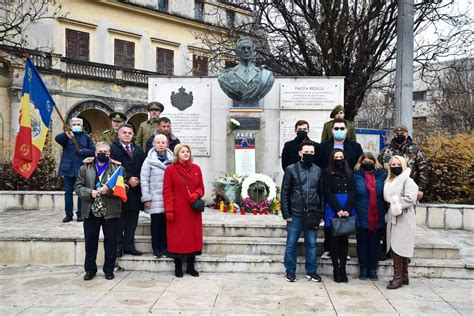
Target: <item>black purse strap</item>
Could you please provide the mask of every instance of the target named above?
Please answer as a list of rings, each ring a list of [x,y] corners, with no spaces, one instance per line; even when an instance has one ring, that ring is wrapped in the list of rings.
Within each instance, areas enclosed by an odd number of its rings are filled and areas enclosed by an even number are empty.
[[[298,184],[300,188],[300,194],[303,200],[305,208],[305,211],[308,211],[308,206],[306,196],[304,193],[302,181],[301,182],[300,169],[299,162],[297,162],[296,165],[296,171]]]
[[[179,174],[183,181],[185,185],[187,191],[190,196],[191,194],[189,188],[185,179],[183,175],[178,171],[176,172]]]

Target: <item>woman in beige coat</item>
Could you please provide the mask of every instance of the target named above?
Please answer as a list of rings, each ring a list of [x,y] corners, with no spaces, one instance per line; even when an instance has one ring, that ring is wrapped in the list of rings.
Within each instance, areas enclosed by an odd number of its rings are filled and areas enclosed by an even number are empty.
[[[411,170],[407,167],[407,163],[406,159],[400,156],[393,156],[388,163],[389,167],[388,175],[384,187],[384,200],[390,204],[387,221],[387,249],[391,249],[392,256],[394,264],[394,276],[387,286],[388,289],[396,289],[409,284],[408,271],[408,266],[409,258],[413,256],[415,240],[416,221],[415,208],[417,199],[418,187],[410,177]]]

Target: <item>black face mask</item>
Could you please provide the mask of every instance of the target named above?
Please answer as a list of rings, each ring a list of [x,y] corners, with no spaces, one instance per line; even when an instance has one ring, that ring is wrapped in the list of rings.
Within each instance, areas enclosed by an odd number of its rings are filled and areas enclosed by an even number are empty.
[[[366,171],[370,171],[374,170],[374,163],[368,162],[366,163],[362,163],[361,166],[362,170]]]
[[[334,164],[335,168],[341,170],[345,168],[345,160],[343,159],[341,160],[334,160]]]
[[[406,136],[404,135],[398,135],[395,137],[395,141],[397,144],[401,144],[405,142],[406,140]]]
[[[402,167],[390,167],[390,169],[391,173],[392,173],[397,176],[401,174],[402,172]]]
[[[103,163],[107,162],[108,158],[109,160],[108,154],[104,153],[97,153],[97,158],[99,162]]]
[[[304,166],[309,168],[309,166],[310,168],[313,162],[313,159],[314,155],[312,154],[303,154],[303,155],[302,159],[303,163]]]
[[[307,139],[307,132],[305,131],[297,131],[297,138],[301,140],[305,139],[306,137]]]

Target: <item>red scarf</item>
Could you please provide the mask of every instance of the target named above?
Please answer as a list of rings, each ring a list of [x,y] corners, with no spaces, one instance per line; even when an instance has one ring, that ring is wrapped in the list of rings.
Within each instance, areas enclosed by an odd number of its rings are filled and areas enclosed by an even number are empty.
[[[191,181],[193,179],[192,172],[193,166],[192,164],[189,160],[185,162],[177,162],[175,165],[175,167],[180,174],[184,177],[188,179],[188,181]]]
[[[365,172],[365,178],[366,186],[369,192],[369,200],[368,217],[368,221],[369,231],[373,232],[377,231],[378,227],[379,215],[377,203],[376,184],[375,176],[373,172]]]

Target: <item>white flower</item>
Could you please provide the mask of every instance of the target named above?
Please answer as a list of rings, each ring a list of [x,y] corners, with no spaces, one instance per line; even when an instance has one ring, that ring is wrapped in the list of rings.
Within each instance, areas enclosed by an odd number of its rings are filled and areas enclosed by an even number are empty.
[[[263,182],[269,189],[269,194],[267,198],[267,200],[273,201],[276,197],[277,187],[275,183],[269,176],[262,174],[254,174],[247,177],[246,177],[242,183],[242,189],[241,194],[242,200],[249,197],[248,192],[250,185],[258,181]]]
[[[233,118],[231,118],[230,121],[230,123],[234,125],[239,127],[240,126],[240,122]]]

